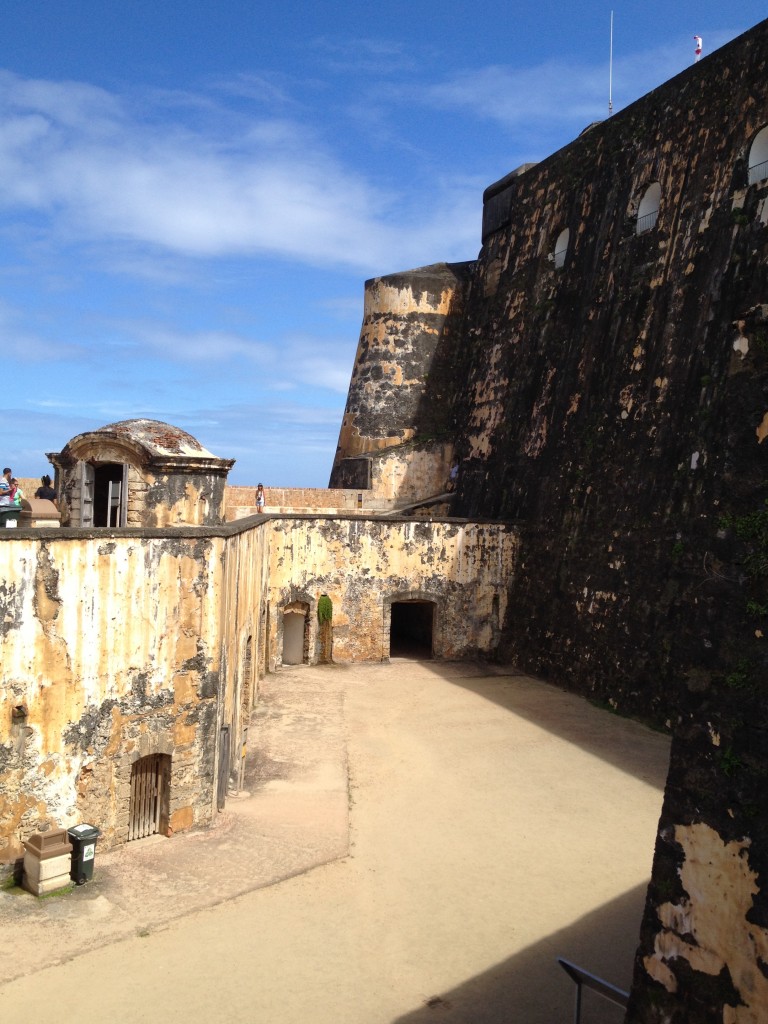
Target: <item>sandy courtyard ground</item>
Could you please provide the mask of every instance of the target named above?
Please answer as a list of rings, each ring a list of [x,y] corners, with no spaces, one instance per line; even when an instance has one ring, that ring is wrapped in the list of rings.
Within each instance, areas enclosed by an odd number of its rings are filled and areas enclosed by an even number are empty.
[[[0,1018],[4,1022],[51,1015],[101,1022],[263,1022],[267,1024],[560,1024],[572,1020],[573,986],[554,961],[562,955],[625,989],[629,986],[668,758],[668,739],[513,670],[395,660],[389,665],[286,669],[264,680],[263,697],[251,728],[247,799],[233,800],[210,833],[143,841],[97,857],[94,881],[65,897],[39,901],[27,895],[0,894],[0,965]],[[623,1012],[585,996],[585,1024],[618,1024]]]

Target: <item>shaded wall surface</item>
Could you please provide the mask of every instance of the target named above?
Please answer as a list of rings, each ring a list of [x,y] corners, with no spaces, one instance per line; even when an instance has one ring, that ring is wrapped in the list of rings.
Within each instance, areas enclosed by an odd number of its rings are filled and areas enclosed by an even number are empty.
[[[456,448],[461,468],[454,514],[515,519],[521,530],[520,560],[509,591],[504,649],[523,667],[629,712],[672,726],[675,740],[629,1021],[755,1021],[768,1019],[768,840],[765,787],[768,764],[768,588],[768,444],[768,181],[749,182],[750,145],[768,121],[768,23],[764,23],[545,160],[487,190],[484,244],[467,294],[460,375],[469,381],[458,410]],[[657,224],[639,234],[637,217],[648,188],[661,186]],[[561,268],[553,255],[566,228],[570,239]]]

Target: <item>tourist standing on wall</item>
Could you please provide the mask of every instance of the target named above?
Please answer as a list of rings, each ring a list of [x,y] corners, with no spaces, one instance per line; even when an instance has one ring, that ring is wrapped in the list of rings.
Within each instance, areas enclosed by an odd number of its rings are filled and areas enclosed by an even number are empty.
[[[53,501],[55,504],[57,496],[56,491],[52,486],[51,477],[46,474],[41,477],[41,486],[37,488],[34,497],[38,499],[45,499]]]
[[[260,482],[256,490],[256,505],[258,513],[263,513],[265,508],[265,494],[263,486]]]
[[[2,478],[0,476],[0,505],[9,505],[12,503],[11,488],[11,484],[12,470],[6,466],[3,470]]]

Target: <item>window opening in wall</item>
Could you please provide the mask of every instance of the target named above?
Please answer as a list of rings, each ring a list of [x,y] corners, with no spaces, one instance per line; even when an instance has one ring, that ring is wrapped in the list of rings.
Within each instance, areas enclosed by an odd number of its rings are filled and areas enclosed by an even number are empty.
[[[93,477],[93,527],[120,527],[126,525],[127,483],[127,465],[106,463],[95,467]]]
[[[170,773],[171,756],[162,754],[152,754],[139,759],[131,767],[128,841],[167,831],[169,811]]]
[[[256,696],[255,691],[256,690],[253,669],[253,637],[249,635],[245,643],[241,685],[241,700],[244,717],[247,716],[255,701]]]
[[[421,659],[431,659],[433,655],[433,646],[434,602],[419,600],[393,602],[391,606],[390,657],[403,657]]]
[[[295,611],[286,611],[283,616],[283,648],[282,663],[288,665],[304,664],[305,640],[305,627],[307,620],[306,613]]]
[[[636,234],[639,235],[653,229],[657,223],[660,205],[661,189],[659,182],[655,182],[647,187],[639,206],[636,228]]]
[[[270,636],[271,620],[269,605],[265,602],[262,614],[262,626],[260,642],[259,663],[257,669],[257,674],[265,672],[270,665],[270,645],[269,640]]]
[[[223,811],[226,804],[226,798],[229,784],[231,743],[230,727],[226,724],[220,727],[219,738],[219,752],[217,782],[217,811]]]
[[[569,229],[566,228],[559,234],[555,244],[554,250],[550,257],[551,261],[554,265],[555,269],[560,269],[564,266],[568,248],[569,240]]]
[[[753,141],[750,149],[748,169],[748,181],[751,185],[768,178],[768,125],[759,131]]]

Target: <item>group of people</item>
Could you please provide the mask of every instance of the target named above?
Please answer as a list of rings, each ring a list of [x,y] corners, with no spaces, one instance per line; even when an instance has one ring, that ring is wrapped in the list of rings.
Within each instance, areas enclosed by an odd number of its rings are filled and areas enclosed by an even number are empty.
[[[5,506],[15,506],[20,507],[22,499],[24,495],[18,483],[18,480],[13,476],[11,468],[7,467],[3,469],[2,477],[0,477],[0,505]]]
[[[0,506],[14,506],[21,507],[22,500],[25,496],[19,484],[18,478],[14,478],[11,467],[5,467],[0,478]],[[41,486],[36,489],[34,497],[46,499],[56,502],[57,495],[50,476],[46,474],[41,477]]]

